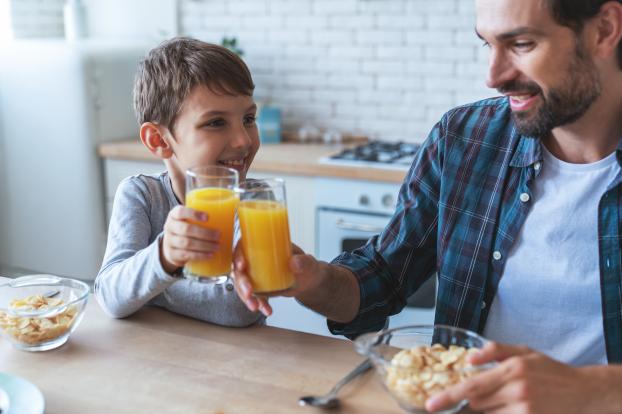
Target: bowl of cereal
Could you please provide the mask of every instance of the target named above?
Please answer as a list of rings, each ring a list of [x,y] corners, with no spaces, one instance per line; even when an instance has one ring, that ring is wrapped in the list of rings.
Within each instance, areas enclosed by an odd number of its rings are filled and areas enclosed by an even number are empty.
[[[420,414],[429,413],[424,408],[426,400],[435,394],[467,378],[484,369],[489,368],[490,364],[474,366],[467,362],[467,356],[485,345],[488,341],[474,332],[454,327],[442,325],[414,325],[384,330],[379,332],[361,335],[355,341],[355,347],[358,352],[370,358],[383,385],[400,406],[409,413]],[[455,406],[440,413],[446,414],[456,413],[469,402],[463,401]]]
[[[81,281],[49,275],[30,275],[11,280],[0,285],[0,333],[17,348],[26,351],[43,351],[56,348],[64,344],[81,321],[87,303],[89,292],[89,286]]]

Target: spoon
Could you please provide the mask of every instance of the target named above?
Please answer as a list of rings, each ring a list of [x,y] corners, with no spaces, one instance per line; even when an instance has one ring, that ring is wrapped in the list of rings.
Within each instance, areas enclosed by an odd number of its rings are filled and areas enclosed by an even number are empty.
[[[310,406],[329,409],[338,407],[340,402],[336,395],[342,387],[360,375],[369,370],[372,366],[370,359],[365,359],[362,363],[355,368],[342,379],[326,394],[322,396],[304,396],[299,399],[299,406]]]

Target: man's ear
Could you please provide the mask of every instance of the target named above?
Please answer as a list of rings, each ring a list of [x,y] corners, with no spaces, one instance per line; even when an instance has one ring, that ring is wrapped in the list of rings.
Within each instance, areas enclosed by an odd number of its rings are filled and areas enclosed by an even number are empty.
[[[168,129],[160,125],[150,122],[144,122],[140,128],[140,137],[142,142],[149,150],[153,154],[159,158],[163,159],[167,159],[173,156],[174,153],[167,139]]]
[[[598,55],[606,58],[613,57],[615,60],[618,50],[618,45],[622,38],[622,4],[618,1],[610,1],[603,4],[599,13],[596,17],[597,25],[597,35],[596,46]]]

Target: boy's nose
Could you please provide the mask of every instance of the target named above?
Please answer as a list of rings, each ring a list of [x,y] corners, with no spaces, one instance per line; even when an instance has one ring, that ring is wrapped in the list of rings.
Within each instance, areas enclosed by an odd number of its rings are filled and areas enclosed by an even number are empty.
[[[492,50],[489,61],[489,67],[486,82],[486,84],[489,88],[498,89],[503,85],[510,81],[515,79],[518,75],[518,71],[511,61],[506,55],[505,53]]]
[[[237,130],[234,133],[231,140],[231,147],[236,148],[245,148],[251,146],[252,140],[249,132],[246,127],[242,127]]]

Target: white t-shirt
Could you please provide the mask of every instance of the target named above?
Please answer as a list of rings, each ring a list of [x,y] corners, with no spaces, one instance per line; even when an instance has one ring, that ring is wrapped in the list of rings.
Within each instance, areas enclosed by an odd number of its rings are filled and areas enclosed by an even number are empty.
[[[487,321],[484,334],[489,339],[505,343],[524,344],[557,360],[574,365],[607,364],[602,313],[598,247],[598,204],[608,186],[620,171],[615,152],[598,162],[587,164],[571,164],[557,159],[542,146],[543,160],[541,173],[535,179],[530,201],[532,206],[518,237],[509,254]]]

